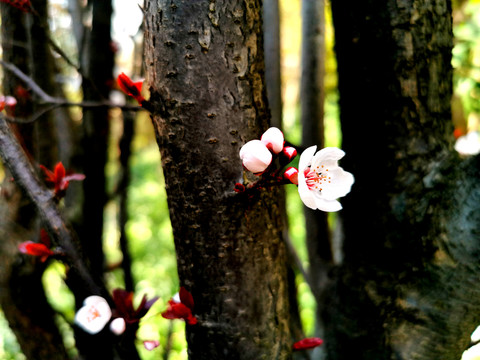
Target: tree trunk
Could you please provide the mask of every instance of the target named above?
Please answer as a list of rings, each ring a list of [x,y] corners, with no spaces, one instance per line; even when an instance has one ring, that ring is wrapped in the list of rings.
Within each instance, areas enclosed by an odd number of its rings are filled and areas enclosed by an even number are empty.
[[[341,117],[345,155],[342,165],[355,175],[356,181],[351,192],[343,202],[342,216],[344,225],[344,264],[335,271],[335,282],[329,291],[328,305],[323,317],[327,325],[326,343],[329,359],[431,359],[458,360],[469,341],[470,334],[477,325],[480,307],[478,277],[478,232],[480,227],[479,208],[479,157],[461,160],[453,150],[453,129],[450,110],[452,87],[451,51],[452,45],[451,4],[446,0],[427,0],[389,1],[332,1],[338,65]]]
[[[289,310],[286,267],[286,252],[281,235],[283,226],[277,201],[278,190],[265,190],[250,194],[236,194],[232,187],[245,177],[238,154],[240,147],[247,141],[258,137],[269,126],[263,77],[263,44],[260,1],[251,0],[242,2],[196,1],[146,1],[145,9],[146,29],[146,72],[154,109],[152,117],[161,154],[177,254],[180,283],[193,293],[198,324],[186,327],[190,359],[286,359],[290,357]]]
[[[325,65],[325,5],[323,0],[302,0],[302,51],[300,92],[302,137],[302,144],[305,148],[316,144],[320,150],[325,145],[324,133],[324,104],[325,94],[324,87]],[[316,312],[316,323],[315,336],[324,338],[324,328],[321,315],[323,311],[324,298],[329,279],[329,271],[333,265],[333,254],[331,244],[331,236],[328,221],[328,213],[304,207],[306,238],[310,267],[308,271],[311,289],[317,303]],[[324,347],[315,349],[315,355],[323,356]]]
[[[30,359],[68,359],[62,338],[55,324],[55,314],[47,301],[41,280],[45,266],[36,259],[20,255],[17,246],[21,241],[34,240],[39,236],[39,225],[35,208],[18,187],[10,181],[8,170],[1,188],[0,215],[0,236],[3,240],[0,243],[0,304],[24,354]],[[27,15],[9,5],[1,4],[3,60],[14,64],[28,74],[31,67],[31,41],[29,41],[28,29],[32,19],[31,15]],[[35,138],[38,139],[38,134],[47,139],[52,129],[44,124],[13,124],[12,128],[31,157],[38,155]],[[6,71],[3,80],[3,87],[5,94],[15,96],[18,102],[14,115],[27,118],[32,112],[32,104],[30,96],[19,96],[22,92],[20,88],[26,86]],[[51,57],[42,62],[45,67],[43,74],[34,80],[40,81],[51,81],[52,72],[47,70],[52,63]],[[37,48],[36,54],[41,56],[47,52],[46,42]],[[42,159],[49,162],[53,161],[49,150]],[[36,32],[40,36],[45,35],[45,28]],[[44,13],[38,5],[40,18]]]
[[[84,190],[83,218],[81,227],[79,231],[86,252],[90,257],[93,273],[103,279],[104,259],[102,246],[103,226],[103,213],[105,204],[107,200],[106,189],[105,166],[107,159],[107,149],[109,134],[109,111],[106,107],[93,110],[84,111],[83,126],[83,144],[84,157],[83,164],[86,177],[83,182]],[[85,65],[87,78],[83,79],[84,100],[104,100],[109,98],[110,89],[113,84],[113,57],[111,32],[111,25],[112,5],[111,0],[92,0],[92,26],[87,35]]]
[[[282,104],[281,67],[281,55],[280,32],[280,19],[279,0],[264,0],[263,5],[263,15],[265,66],[265,78],[266,88],[271,117],[271,126],[282,129],[282,120],[283,108]]]

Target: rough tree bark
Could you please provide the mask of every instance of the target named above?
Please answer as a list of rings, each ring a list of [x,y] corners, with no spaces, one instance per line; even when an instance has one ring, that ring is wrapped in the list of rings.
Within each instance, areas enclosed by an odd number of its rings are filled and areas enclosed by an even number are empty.
[[[195,314],[200,319],[197,325],[186,327],[190,359],[285,359],[290,357],[289,308],[286,275],[286,254],[281,235],[283,226],[276,201],[277,189],[248,194],[235,194],[232,187],[245,176],[237,153],[242,144],[259,136],[268,127],[269,115],[267,110],[263,77],[263,45],[260,2],[255,0],[239,1],[145,1],[146,72],[154,109],[152,117],[160,150],[176,247],[180,282],[191,291],[195,300]]]
[[[323,313],[327,326],[326,343],[329,359],[393,359],[417,360],[435,359],[458,360],[468,344],[470,334],[477,325],[480,310],[478,277],[480,213],[479,156],[461,160],[452,148],[453,134],[450,107],[452,88],[451,50],[452,46],[451,6],[448,0],[374,1],[332,1],[338,65],[342,130],[346,155],[341,164],[357,177],[351,193],[343,202],[344,242],[344,264],[336,270],[336,283],[330,288],[327,310]]]

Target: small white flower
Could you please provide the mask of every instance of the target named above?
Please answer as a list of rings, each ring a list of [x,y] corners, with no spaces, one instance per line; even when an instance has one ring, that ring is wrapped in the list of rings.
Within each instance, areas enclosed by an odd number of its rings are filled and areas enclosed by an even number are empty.
[[[150,351],[158,347],[159,345],[159,341],[153,340],[147,340],[143,342],[143,344],[146,350]]]
[[[118,317],[120,318],[115,318],[110,324],[110,330],[116,335],[120,335],[125,331],[126,327],[126,323],[124,318]]]
[[[298,181],[298,189],[300,197],[306,206],[312,209],[317,209],[328,212],[332,212],[340,210],[342,206],[336,199],[344,196],[350,192],[351,187],[354,182],[354,178],[352,174],[343,170],[342,168],[338,166],[338,161],[346,154],[342,150],[332,147],[328,147],[321,150],[316,153],[316,145],[308,148],[301,154],[299,162]]]
[[[243,166],[248,170],[254,173],[260,173],[264,171],[270,164],[272,160],[272,154],[263,143],[259,140],[252,140],[243,145],[240,150],[239,155],[242,160]]]
[[[91,334],[95,334],[101,331],[105,326],[111,318],[112,314],[111,310],[106,300],[99,296],[89,296],[84,300],[83,307],[78,310],[75,316],[75,323],[81,327],[87,332]]]
[[[478,131],[471,131],[465,135],[458,138],[454,146],[456,151],[460,154],[466,156],[471,155],[475,155],[480,153],[480,137]]]
[[[273,153],[277,154],[281,152],[283,150],[284,146],[284,137],[283,133],[279,129],[275,127],[272,127],[265,131],[260,140],[269,150],[273,151]]]

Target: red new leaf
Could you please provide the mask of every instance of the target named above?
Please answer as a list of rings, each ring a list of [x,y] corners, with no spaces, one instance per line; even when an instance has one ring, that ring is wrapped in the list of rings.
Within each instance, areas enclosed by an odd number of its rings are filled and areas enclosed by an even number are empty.
[[[138,105],[142,105],[142,102],[145,101],[145,100],[141,93],[143,82],[141,81],[137,82],[133,82],[126,74],[122,73],[117,77],[117,82],[121,90],[129,96],[133,97],[140,104]]]
[[[314,337],[310,338],[306,338],[299,341],[293,344],[293,350],[296,351],[311,349],[316,347],[322,345],[323,341],[322,339]]]

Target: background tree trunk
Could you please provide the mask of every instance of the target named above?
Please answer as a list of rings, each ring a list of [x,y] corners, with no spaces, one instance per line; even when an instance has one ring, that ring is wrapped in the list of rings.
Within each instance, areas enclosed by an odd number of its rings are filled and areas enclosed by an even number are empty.
[[[41,280],[45,266],[36,259],[23,256],[18,253],[18,244],[23,241],[37,239],[40,232],[37,214],[33,205],[7,174],[1,187],[0,216],[0,235],[2,239],[0,245],[0,304],[10,325],[16,336],[23,353],[30,359],[68,359],[61,335],[55,321],[55,314],[47,301]],[[14,64],[28,74],[32,68],[32,53],[43,59],[44,71],[40,74],[36,72],[34,76],[36,81],[46,83],[52,81],[52,59],[46,42],[37,43],[35,50],[32,49],[31,32],[38,24],[38,20],[32,24],[32,17],[8,5],[0,4],[2,19],[2,60]],[[41,156],[46,165],[52,164],[55,146],[50,146],[47,151],[39,151],[38,138],[48,139],[55,128],[40,122],[33,124],[17,124],[11,125],[18,139],[32,158]],[[18,98],[15,115],[26,118],[32,114],[32,104],[30,95],[19,96],[26,86],[6,71],[3,80],[4,93]],[[34,3],[40,16],[45,15],[45,3],[38,1]],[[47,35],[44,27],[36,27],[35,34],[40,37]]]
[[[302,144],[304,148],[316,145],[319,150],[324,147],[324,107],[325,93],[324,88],[325,66],[325,5],[323,0],[302,0],[302,31],[300,100],[301,108]],[[328,220],[328,213],[304,207],[306,240],[310,265],[308,271],[310,285],[317,302],[316,315],[316,336],[323,338],[324,333],[321,315],[323,308],[325,292],[328,282],[328,274],[333,264],[333,257]],[[316,353],[322,352],[324,348],[317,348]]]
[[[276,204],[277,190],[262,191],[250,195],[233,193],[233,186],[245,176],[238,155],[239,148],[247,141],[256,138],[267,128],[269,119],[265,98],[263,75],[263,41],[261,27],[261,7],[258,1],[231,2],[187,1],[145,1],[146,43],[145,65],[154,109],[153,120],[161,155],[177,254],[180,283],[191,291],[195,300],[195,314],[200,319],[197,325],[186,327],[190,359],[285,359],[290,357],[289,310],[286,271],[286,254],[283,241],[280,211]]]
[[[279,0],[265,0],[263,3],[263,15],[265,66],[265,78],[266,88],[271,117],[271,126],[282,129],[282,115],[283,111],[282,100],[281,67],[280,19]]]
[[[450,111],[452,88],[451,50],[452,46],[451,3],[446,0],[419,1],[389,1],[332,1],[338,66],[343,146],[347,154],[342,163],[357,178],[350,195],[343,201],[344,209],[341,213],[344,224],[344,264],[335,271],[335,283],[329,291],[328,306],[323,315],[327,325],[326,343],[329,359],[433,359],[458,360],[469,341],[470,334],[478,324],[479,307],[478,294],[478,256],[479,204],[479,157],[461,160],[453,150],[453,128]]]
[[[104,267],[104,258],[102,245],[103,227],[103,211],[107,200],[106,189],[105,167],[107,159],[107,148],[109,136],[109,109],[105,107],[92,110],[85,110],[83,118],[83,164],[86,177],[83,182],[84,190],[83,218],[79,233],[86,252],[90,258],[93,272],[102,280]],[[83,81],[84,100],[107,100],[113,83],[113,66],[114,62],[111,34],[111,27],[112,5],[111,0],[91,0],[92,12],[92,24],[87,33],[85,62],[83,66],[86,70],[86,77]]]

